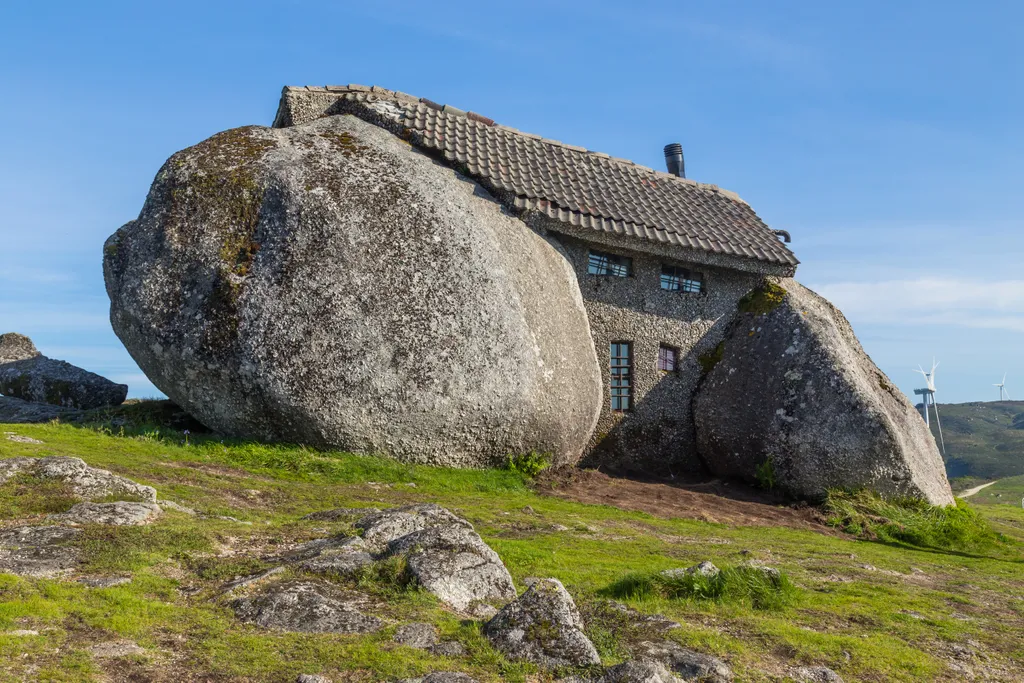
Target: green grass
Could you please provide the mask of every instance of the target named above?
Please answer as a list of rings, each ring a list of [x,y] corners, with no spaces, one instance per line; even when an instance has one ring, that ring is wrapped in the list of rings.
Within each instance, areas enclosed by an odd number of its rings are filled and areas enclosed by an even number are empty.
[[[829,492],[825,507],[829,523],[849,533],[871,539],[938,550],[960,552],[1006,552],[1012,555],[1019,551],[1006,543],[1007,539],[995,532],[987,520],[965,501],[958,499],[955,506],[939,507],[918,499],[884,500],[870,491],[849,492],[834,490]]]
[[[695,572],[691,574],[636,573],[625,576],[610,587],[607,592],[610,596],[638,601],[649,600],[653,597],[670,600],[707,601],[718,603],[730,602],[748,607],[754,610],[780,610],[794,603],[798,595],[798,591],[785,573],[765,572],[757,567],[741,565],[734,567],[727,567],[710,576]]]
[[[220,589],[226,581],[274,566],[268,558],[304,541],[351,530],[351,523],[300,519],[314,510],[436,502],[469,519],[505,562],[521,590],[528,576],[559,578],[574,595],[605,665],[625,660],[629,643],[664,638],[726,659],[741,681],[776,681],[789,666],[820,663],[838,671],[846,681],[962,681],[945,653],[950,644],[973,642],[986,658],[975,665],[1014,667],[1024,654],[1024,510],[1000,503],[1018,490],[1008,481],[1004,499],[982,499],[951,512],[953,524],[900,505],[895,512],[856,500],[845,501],[878,534],[815,531],[777,527],[734,527],[688,519],[671,519],[546,496],[532,489],[528,474],[507,469],[472,471],[409,465],[379,458],[285,446],[226,442],[205,434],[190,435],[142,424],[0,426],[45,442],[25,444],[0,440],[0,456],[72,455],[157,488],[159,496],[196,509],[206,517],[167,512],[151,527],[87,530],[82,543],[89,573],[134,575],[131,584],[94,590],[74,582],[0,577],[0,680],[154,680],[283,681],[302,673],[321,673],[339,680],[393,680],[439,670],[462,670],[482,681],[548,681],[547,675],[496,653],[480,632],[481,623],[448,612],[430,595],[409,584],[401,562],[386,563],[353,580],[336,580],[371,595],[391,626],[372,636],[338,636],[268,632],[236,622]],[[0,487],[0,513],[25,518],[57,511],[69,503],[64,490],[37,488],[30,480],[20,479]],[[399,623],[429,620],[468,649],[465,658],[446,659],[394,644],[390,638]],[[721,584],[668,584],[655,578],[661,570],[692,566],[706,559],[725,569]],[[684,625],[663,634],[631,623],[607,604],[612,596],[644,614],[661,614]],[[148,653],[131,661],[93,660],[87,647],[118,638],[133,639]],[[751,558],[781,569],[787,587],[755,586],[739,567]],[[40,636],[6,636],[13,629],[36,629]]]

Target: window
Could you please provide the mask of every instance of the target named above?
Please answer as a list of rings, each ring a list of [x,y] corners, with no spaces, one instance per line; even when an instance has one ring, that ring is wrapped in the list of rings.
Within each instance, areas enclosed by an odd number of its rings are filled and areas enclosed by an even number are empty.
[[[699,273],[692,272],[684,268],[666,265],[662,265],[660,284],[663,290],[688,293],[701,293],[703,290],[703,276]]]
[[[663,345],[659,347],[658,365],[658,369],[664,372],[671,373],[675,373],[677,369],[678,349],[668,346]]]
[[[630,410],[632,406],[632,348],[630,342],[613,342],[610,346],[610,376],[611,410],[622,412]]]
[[[589,254],[588,273],[594,275],[599,275],[625,277],[632,275],[632,259],[628,257],[602,252],[591,250]]]

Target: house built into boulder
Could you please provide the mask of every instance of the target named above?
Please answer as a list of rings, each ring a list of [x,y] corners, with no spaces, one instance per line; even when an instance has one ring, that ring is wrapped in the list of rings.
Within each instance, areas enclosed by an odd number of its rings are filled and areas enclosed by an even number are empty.
[[[656,473],[699,469],[691,404],[702,373],[700,356],[714,353],[737,309],[738,302],[768,276],[790,277],[799,262],[780,237],[737,194],[682,177],[682,153],[676,144],[665,148],[670,172],[657,171],[624,160],[505,127],[483,116],[378,87],[351,86],[285,87],[274,127],[291,127],[330,115],[349,114],[389,130],[427,154],[477,182],[532,229],[559,243],[577,275],[603,379],[603,407],[584,462],[614,469]]]

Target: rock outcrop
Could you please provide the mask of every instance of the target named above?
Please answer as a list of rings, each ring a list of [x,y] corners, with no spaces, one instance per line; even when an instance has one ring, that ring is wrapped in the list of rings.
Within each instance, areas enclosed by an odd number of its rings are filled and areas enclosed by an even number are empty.
[[[4,529],[0,529],[0,573],[9,573],[22,576],[54,578],[71,571],[77,566],[81,555],[80,550],[71,544],[81,536],[81,530],[60,526],[25,526]]]
[[[121,228],[104,245],[104,268],[113,328],[148,377],[173,400],[206,425],[224,434],[389,454],[401,459],[457,466],[494,465],[513,453],[550,452],[558,465],[578,461],[601,409],[601,376],[576,278],[559,248],[510,215],[479,186],[415,150],[390,132],[350,116],[334,116],[286,129],[244,128],[224,132],[174,155],[159,172],[139,217]]]
[[[149,486],[143,485],[105,470],[88,466],[81,458],[58,456],[51,456],[43,458],[20,457],[0,459],[0,485],[19,474],[28,474],[44,479],[53,479],[67,483],[73,494],[85,501],[113,497],[123,500],[132,500],[152,503],[156,501],[156,490]]]
[[[104,503],[84,502],[75,505],[66,512],[49,516],[52,520],[60,523],[73,525],[100,524],[116,526],[135,526],[148,524],[156,518],[161,512],[160,506],[155,503],[149,502],[116,501]]]
[[[359,594],[340,590],[328,583],[308,582],[286,582],[269,586],[258,595],[236,599],[231,605],[241,621],[254,624],[261,627],[286,631],[314,633],[370,633],[379,630],[384,624],[379,618],[361,612],[360,608],[366,601],[366,597]]]
[[[720,348],[721,358],[705,378],[694,401],[699,453],[711,472],[778,488],[797,498],[821,499],[829,487],[871,488],[886,496],[916,496],[942,506],[954,503],[938,448],[917,411],[865,354],[845,317],[826,300],[790,279],[754,292]]]
[[[572,598],[559,581],[554,579],[543,579],[534,582],[524,594],[500,610],[485,626],[484,632],[496,648],[512,659],[526,660],[547,668],[597,665],[601,661],[594,646],[585,634],[583,622]]]
[[[48,358],[39,353],[29,338],[15,333],[0,334],[0,394],[33,403],[55,405],[63,408],[86,409],[120,405],[126,398],[128,386],[114,382],[66,362]]]

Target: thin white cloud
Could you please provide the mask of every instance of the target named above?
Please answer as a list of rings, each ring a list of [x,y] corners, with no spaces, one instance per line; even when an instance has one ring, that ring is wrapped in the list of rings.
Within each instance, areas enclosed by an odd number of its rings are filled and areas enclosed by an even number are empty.
[[[811,287],[838,306],[851,320],[863,323],[877,323],[897,325],[915,325],[958,326],[988,329],[999,329],[1024,332],[1024,280],[985,280],[921,277],[919,278],[870,282],[842,282]]]

